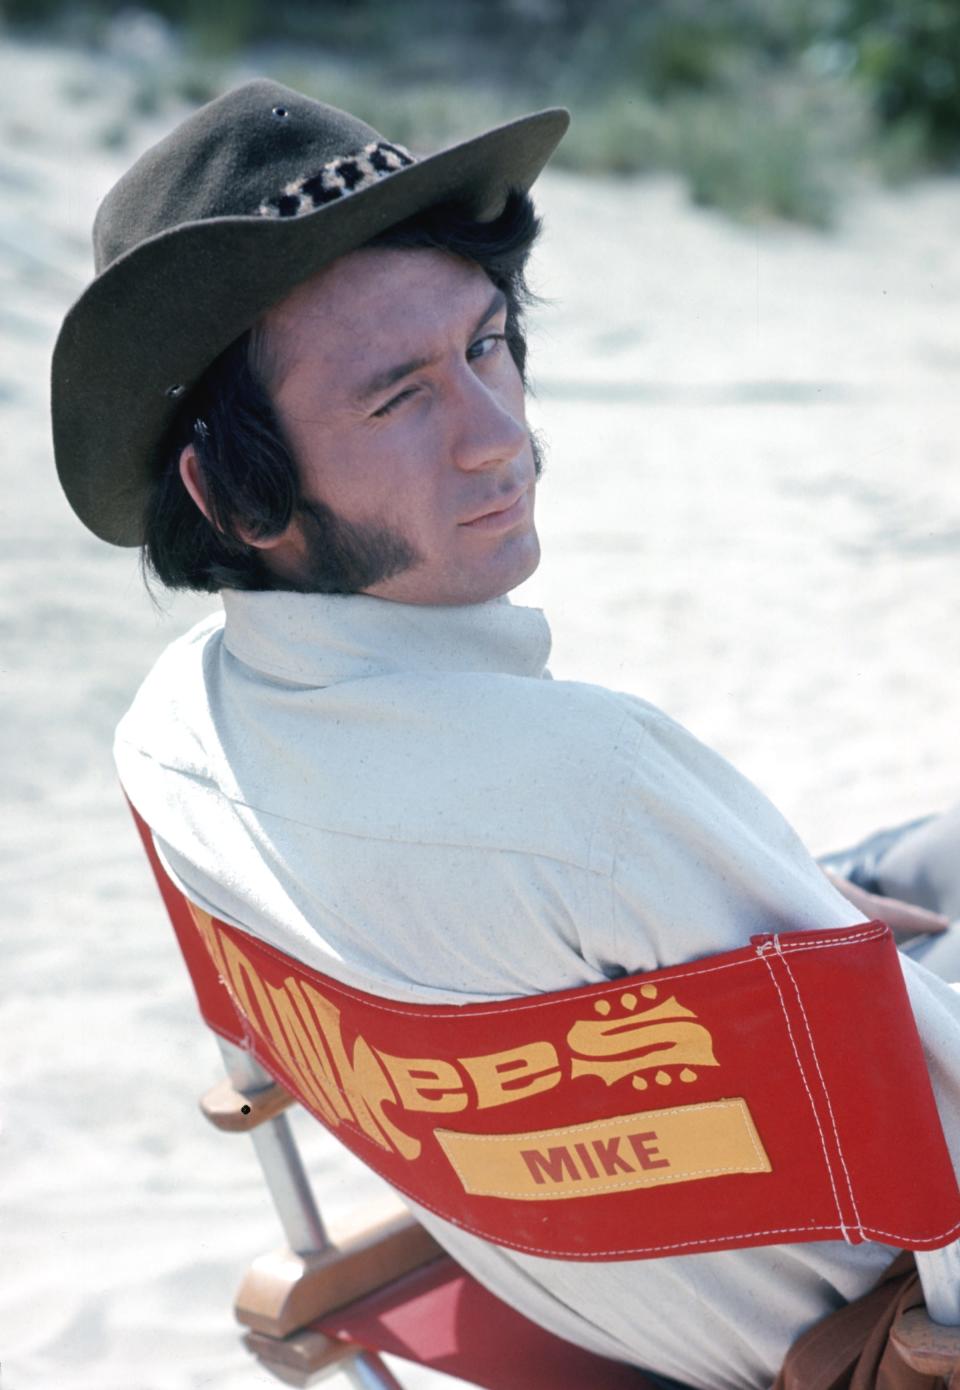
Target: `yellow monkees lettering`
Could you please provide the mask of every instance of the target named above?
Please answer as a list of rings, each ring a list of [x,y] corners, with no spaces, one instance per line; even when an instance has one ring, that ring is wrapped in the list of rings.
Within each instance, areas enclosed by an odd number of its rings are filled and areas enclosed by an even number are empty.
[[[671,1084],[675,1075],[666,1068],[679,1066],[678,1079],[685,1083],[696,1081],[697,1074],[692,1067],[717,1066],[710,1033],[695,1020],[696,1016],[673,997],[641,1010],[636,994],[627,991],[619,998],[620,1014],[615,1013],[609,999],[600,999],[593,1008],[602,1017],[577,1021],[568,1032],[567,1043],[572,1055],[571,1077],[596,1076],[609,1086],[629,1076],[635,1089],[644,1090],[648,1085],[647,1072],[653,1071],[655,1083],[662,1086]],[[647,985],[640,988],[641,996],[652,1000],[658,996],[657,986]]]
[[[458,1059],[469,1074],[476,1088],[478,1108],[487,1108],[507,1104],[555,1087],[561,1079],[557,1053],[552,1044],[544,1041],[496,1053]]]
[[[396,1127],[384,1113],[384,1103],[398,1100],[386,1072],[376,1055],[362,1037],[357,1037],[352,1057],[348,1056],[343,1040],[340,1022],[340,1011],[322,994],[311,985],[304,983],[302,988],[309,1001],[331,1055],[345,1095],[361,1129],[384,1148],[395,1147],[405,1158],[418,1158],[421,1148],[420,1142]]]
[[[411,1058],[394,1056],[378,1049],[377,1054],[387,1071],[397,1091],[403,1108],[413,1111],[431,1111],[447,1113],[462,1110],[468,1105],[468,1098],[458,1071],[452,1063],[435,1059]]]
[[[565,1079],[592,1078],[607,1087],[629,1077],[634,1088],[646,1089],[649,1075],[658,1086],[696,1081],[696,1068],[717,1066],[711,1035],[691,1010],[672,997],[657,1001],[657,986],[645,983],[623,991],[614,1002],[605,995],[592,1004],[597,1017],[579,1020],[567,1031],[565,1057],[550,1040],[538,1040],[492,1053],[445,1059],[396,1055],[371,1045],[361,1034],[346,1043],[340,1009],[315,985],[290,975],[279,981],[265,979],[235,941],[205,912],[190,906],[195,925],[247,1027],[274,1056],[304,1102],[332,1128],[351,1123],[382,1148],[412,1160],[419,1156],[423,1145],[397,1123],[405,1111],[444,1114],[506,1106],[557,1087]],[[523,1136],[496,1138],[504,1182],[520,1195],[549,1189],[608,1188],[665,1180],[661,1174],[637,1175],[672,1167],[653,1128],[623,1131],[620,1122],[605,1121],[556,1143],[563,1130],[540,1132],[555,1142],[522,1144]],[[472,1165],[484,1138],[437,1130],[436,1137],[460,1173],[460,1162]],[[482,1184],[474,1190],[505,1196]]]

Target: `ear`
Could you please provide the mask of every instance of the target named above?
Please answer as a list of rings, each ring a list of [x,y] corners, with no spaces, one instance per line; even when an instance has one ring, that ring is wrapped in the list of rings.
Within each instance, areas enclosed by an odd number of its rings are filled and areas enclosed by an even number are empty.
[[[212,523],[205,485],[202,475],[199,459],[193,444],[188,444],[182,449],[179,461],[179,470],[181,479],[186,490],[195,504],[207,520]]]
[[[184,487],[195,504],[210,524],[213,525],[205,482],[203,478],[200,461],[193,444],[188,444],[182,450],[179,462],[179,471]],[[237,533],[244,543],[261,550],[270,550],[289,542],[295,525],[292,521],[285,531],[273,536],[261,538],[249,533],[241,527],[237,527]]]

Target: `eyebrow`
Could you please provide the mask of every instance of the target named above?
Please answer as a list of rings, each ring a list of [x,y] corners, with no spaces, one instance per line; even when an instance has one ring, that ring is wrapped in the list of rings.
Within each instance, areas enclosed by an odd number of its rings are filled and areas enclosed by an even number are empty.
[[[421,356],[410,359],[382,370],[365,381],[358,390],[355,398],[358,404],[365,403],[409,375],[435,363],[437,356],[425,357]],[[502,291],[497,289],[480,317],[472,328],[469,336],[472,337],[497,314],[507,306],[506,297]]]

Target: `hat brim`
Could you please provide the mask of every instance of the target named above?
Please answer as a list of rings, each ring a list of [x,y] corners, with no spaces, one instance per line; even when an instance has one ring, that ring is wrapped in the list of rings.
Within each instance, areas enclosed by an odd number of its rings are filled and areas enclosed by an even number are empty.
[[[122,547],[141,544],[145,497],[160,464],[159,451],[183,395],[225,348],[300,282],[388,227],[441,202],[461,202],[480,218],[497,215],[510,188],[529,189],[567,129],[569,113],[559,108],[534,113],[411,164],[363,190],[308,213],[289,218],[250,216],[217,218],[183,224],[139,244],[96,278],[68,313],[55,346],[52,365],[52,417],[56,468],[69,502],[84,524],[102,539]]]

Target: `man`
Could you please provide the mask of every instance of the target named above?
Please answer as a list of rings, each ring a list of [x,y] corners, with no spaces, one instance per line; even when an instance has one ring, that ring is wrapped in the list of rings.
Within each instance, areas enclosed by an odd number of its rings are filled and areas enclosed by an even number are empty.
[[[565,114],[545,111],[420,162],[357,120],[267,82],[254,82],[205,107],[135,165],[107,198],[97,218],[98,277],[65,321],[54,362],[54,427],[60,477],[79,516],[107,541],[144,545],[148,563],[165,583],[223,592],[225,616],[207,619],[163,655],[117,732],[117,760],[127,791],[154,831],[166,862],[193,901],[336,978],[387,997],[446,1003],[560,990],[741,946],[754,931],[845,926],[855,917],[766,799],[725,763],[641,699],[546,677],[550,633],[541,613],[512,606],[505,597],[538,563],[534,508],[539,459],[524,413],[524,265],[537,228],[527,191],[566,127]],[[886,1247],[814,1243],[645,1262],[565,1264],[494,1247],[425,1214],[424,1221],[470,1270],[533,1318],[572,1340],[707,1390],[768,1386],[799,1332],[871,1286],[894,1256]],[[949,988],[910,964],[907,976],[952,1154],[960,1159],[960,1004]]]

